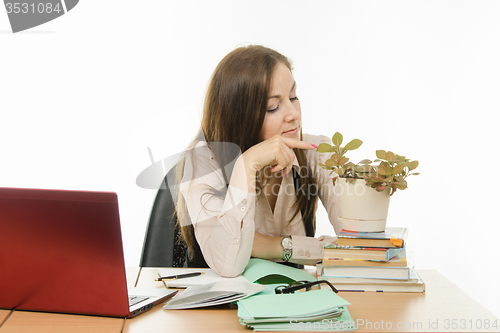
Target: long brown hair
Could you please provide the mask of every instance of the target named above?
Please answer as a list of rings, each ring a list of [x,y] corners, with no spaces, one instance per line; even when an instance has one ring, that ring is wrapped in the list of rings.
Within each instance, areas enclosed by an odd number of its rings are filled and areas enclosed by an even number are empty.
[[[204,137],[207,143],[214,142],[229,142],[238,145],[242,153],[259,142],[259,136],[266,113],[270,86],[274,71],[278,63],[283,63],[292,71],[291,63],[286,57],[274,50],[258,45],[251,45],[238,48],[226,55],[217,66],[212,75],[205,98],[200,132],[197,139]],[[192,257],[194,250],[194,235],[192,225],[186,223],[188,217],[184,197],[179,193],[177,200],[177,210],[178,224],[181,228],[183,239],[190,250]],[[296,210],[295,215],[302,210],[304,220],[312,216],[313,226],[317,200],[315,193],[312,197],[310,191],[299,191],[297,195]],[[315,184],[312,174],[308,168],[304,152],[299,149],[294,149],[299,165],[299,186],[303,189],[310,189],[310,184]],[[216,162],[221,166],[225,166],[229,164],[231,157],[213,147],[212,152]],[[182,178],[184,163],[178,163],[176,172],[178,181]],[[232,170],[221,167],[227,186]]]

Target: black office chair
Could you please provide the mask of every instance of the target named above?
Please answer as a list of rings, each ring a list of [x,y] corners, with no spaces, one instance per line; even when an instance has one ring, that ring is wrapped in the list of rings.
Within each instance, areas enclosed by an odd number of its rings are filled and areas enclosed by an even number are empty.
[[[190,253],[188,248],[182,240],[181,231],[177,224],[177,217],[175,209],[175,205],[170,191],[169,184],[174,184],[176,180],[175,169],[175,165],[167,174],[162,182],[155,199],[150,215],[145,235],[140,262],[140,267],[186,267],[209,268],[196,241],[193,260],[189,258]],[[192,233],[193,231],[193,225],[188,225]]]

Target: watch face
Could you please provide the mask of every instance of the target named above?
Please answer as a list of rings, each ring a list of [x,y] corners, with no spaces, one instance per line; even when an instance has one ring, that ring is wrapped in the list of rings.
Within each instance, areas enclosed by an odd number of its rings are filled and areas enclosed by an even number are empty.
[[[287,249],[292,249],[292,240],[288,238],[284,238],[282,243],[284,248]]]

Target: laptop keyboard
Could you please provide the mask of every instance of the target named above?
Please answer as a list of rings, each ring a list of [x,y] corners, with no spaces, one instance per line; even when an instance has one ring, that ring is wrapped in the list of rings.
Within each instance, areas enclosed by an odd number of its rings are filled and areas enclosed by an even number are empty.
[[[139,296],[129,295],[129,306],[132,306],[137,304],[143,301],[148,299],[150,297],[143,296]]]

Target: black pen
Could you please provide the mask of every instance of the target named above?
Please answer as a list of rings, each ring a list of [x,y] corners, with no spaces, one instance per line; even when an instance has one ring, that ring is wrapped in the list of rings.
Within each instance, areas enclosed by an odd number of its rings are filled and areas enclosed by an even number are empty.
[[[156,281],[171,280],[184,278],[195,277],[204,274],[204,272],[194,272],[196,273],[191,273],[175,275],[164,277],[160,277],[154,280]]]

